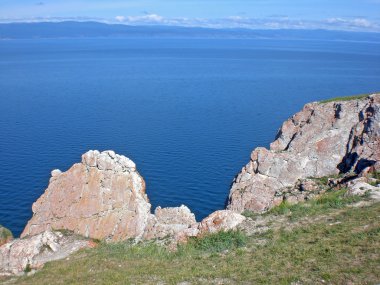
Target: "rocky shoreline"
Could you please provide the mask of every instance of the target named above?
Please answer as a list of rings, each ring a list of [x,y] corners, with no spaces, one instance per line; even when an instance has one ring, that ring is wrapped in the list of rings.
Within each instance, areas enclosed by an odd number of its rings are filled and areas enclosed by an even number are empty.
[[[317,102],[306,104],[302,110],[284,122],[269,150],[261,147],[257,148],[252,152],[250,161],[235,178],[231,189],[227,208],[240,213],[246,210],[257,212],[264,212],[286,200],[290,202],[299,202],[309,198],[309,194],[315,193],[318,189],[313,180],[307,178],[317,178],[329,176],[350,176],[349,181],[370,172],[377,172],[380,168],[380,94],[375,94],[360,99],[323,103]]]
[[[380,171],[380,94],[373,94],[359,99],[322,103],[310,103],[283,124],[269,150],[262,148],[257,148],[252,152],[250,161],[235,178],[230,191],[227,209],[214,212],[200,222],[196,221],[193,213],[185,206],[164,208],[158,207],[151,214],[151,205],[145,191],[145,182],[137,170],[135,163],[126,157],[111,151],[89,151],[82,155],[81,163],[76,163],[68,171],[53,170],[46,192],[32,205],[33,216],[26,226],[20,238],[15,240],[5,239],[0,244],[0,275],[17,275],[40,268],[48,261],[65,258],[77,250],[95,246],[93,239],[114,242],[132,239],[136,241],[151,240],[164,241],[165,246],[174,251],[178,243],[185,243],[190,237],[200,237],[220,231],[234,230],[247,219],[241,214],[247,211],[257,213],[262,213],[284,202],[296,203],[311,199],[327,191],[326,183],[318,183],[322,179],[326,179],[328,185],[335,188],[348,188],[347,195],[368,195],[375,199],[380,200],[379,179],[373,175]]]

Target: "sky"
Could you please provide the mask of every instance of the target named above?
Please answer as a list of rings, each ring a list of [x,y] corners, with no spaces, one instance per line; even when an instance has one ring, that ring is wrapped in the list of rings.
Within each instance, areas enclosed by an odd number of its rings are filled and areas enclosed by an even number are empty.
[[[167,25],[196,26],[216,28],[263,28],[273,29],[278,28],[327,29],[380,32],[380,0],[123,0],[106,1],[92,0],[0,0],[0,22],[23,22],[72,20],[83,21],[93,20],[106,23],[116,23],[134,25]]]

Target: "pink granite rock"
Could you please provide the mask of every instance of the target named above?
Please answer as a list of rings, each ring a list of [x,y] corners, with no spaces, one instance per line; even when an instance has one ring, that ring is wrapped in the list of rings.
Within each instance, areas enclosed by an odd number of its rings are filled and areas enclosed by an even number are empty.
[[[353,100],[324,103],[317,102],[308,104],[300,111],[283,124],[269,150],[262,148],[257,148],[252,152],[250,161],[236,177],[230,191],[228,209],[239,212],[246,210],[262,212],[278,204],[279,200],[276,194],[294,186],[298,180],[310,177],[320,177],[353,171],[359,173],[364,169],[370,166],[376,169],[380,169],[380,94],[374,94],[365,98]]]
[[[243,222],[246,218],[239,214],[229,210],[220,210],[214,212],[200,222],[198,226],[199,231],[198,236],[202,236],[213,233],[216,233],[220,231],[227,231],[236,229],[239,224]]]
[[[62,172],[54,170],[48,187],[45,192],[32,206],[33,216],[22,233],[21,237],[36,235],[50,229],[66,229],[87,237],[117,241],[142,236],[150,215],[151,206],[145,193],[145,182],[136,170],[135,164],[124,156],[116,154],[112,151],[106,151],[101,153],[97,151],[89,151],[83,155],[81,163],[74,164],[68,171]]]
[[[182,231],[191,227],[196,224],[195,216],[188,207],[183,205],[179,207],[164,208],[156,207],[155,214],[151,216],[147,225],[144,232],[143,239],[154,239],[167,237],[174,236],[178,233]]]
[[[169,247],[174,250],[178,244],[186,243],[190,237],[197,237],[199,238],[204,236],[222,231],[236,230],[238,226],[246,219],[243,215],[237,213],[229,210],[220,210],[212,213],[207,217],[202,220],[201,222],[194,224],[190,227],[184,229],[176,233],[174,237],[173,244]]]

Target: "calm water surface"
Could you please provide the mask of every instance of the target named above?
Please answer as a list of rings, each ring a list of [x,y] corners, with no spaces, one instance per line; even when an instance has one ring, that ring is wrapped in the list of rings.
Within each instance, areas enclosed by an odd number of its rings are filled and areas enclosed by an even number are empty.
[[[188,205],[199,219],[224,206],[232,179],[247,161],[253,148],[257,146],[269,146],[282,122],[308,102],[335,96],[369,92],[380,90],[380,44],[370,43],[258,40],[189,40],[63,39],[40,40],[22,40],[0,41],[0,222],[18,235],[31,215],[31,204],[44,192],[52,169],[66,170],[74,163],[80,161],[80,155],[90,149],[112,149],[133,159],[147,182],[147,191],[153,206],[169,206]]]

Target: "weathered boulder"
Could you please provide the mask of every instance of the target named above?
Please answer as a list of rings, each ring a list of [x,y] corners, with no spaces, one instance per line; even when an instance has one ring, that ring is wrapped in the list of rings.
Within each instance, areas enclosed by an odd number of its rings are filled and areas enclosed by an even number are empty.
[[[23,239],[15,239],[15,240],[5,244],[0,247],[0,276],[15,275],[19,275],[28,271],[41,268],[46,262],[66,258],[66,257],[82,248],[91,247],[93,246],[92,242],[73,235],[64,235],[59,232],[46,231],[46,232],[30,237]]]
[[[32,236],[50,229],[66,229],[87,237],[112,241],[122,240],[142,236],[150,215],[151,206],[145,193],[145,182],[136,170],[136,166],[131,160],[124,156],[116,154],[112,151],[89,151],[82,156],[81,163],[74,164],[68,171],[64,172],[54,170],[48,187],[45,192],[32,206],[33,216],[22,233],[21,237]]]
[[[237,228],[237,226],[245,220],[245,217],[239,214],[229,210],[220,210],[214,212],[200,222],[198,226],[199,232],[198,236],[201,236],[216,232],[223,231],[233,230]]]
[[[12,235],[11,231],[4,227],[0,225],[0,246],[12,240],[13,239],[13,235]]]
[[[177,233],[194,225],[197,224],[195,216],[188,207],[183,205],[179,207],[170,207],[166,208],[156,207],[155,214],[150,217],[146,228],[144,232],[143,239],[152,239],[163,238],[171,236],[175,236]]]
[[[181,231],[177,232],[174,238],[174,246],[171,247],[174,248],[177,244],[186,243],[190,237],[201,237],[222,231],[236,230],[239,225],[246,219],[243,215],[237,213],[229,210],[220,210],[212,213],[207,217],[202,220],[201,222],[194,224],[190,227],[186,228]]]
[[[372,199],[376,200],[380,200],[380,185],[373,186],[368,183],[368,178],[364,177],[360,177],[358,178],[348,182],[347,185],[347,195],[356,196],[361,196],[366,195],[368,194]]]
[[[380,169],[380,94],[374,94],[365,98],[353,100],[324,103],[311,103],[304,106],[303,110],[293,116],[283,124],[269,150],[261,147],[256,149],[252,152],[250,161],[237,176],[233,182],[230,192],[227,208],[237,212],[248,210],[259,212],[265,211],[278,204],[284,197],[275,194],[283,192],[290,188],[294,188],[298,180],[313,177],[323,177],[340,173],[353,172],[360,173],[363,169],[371,167],[375,170]]]

